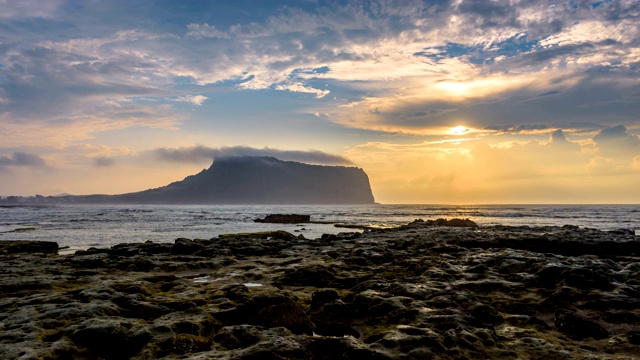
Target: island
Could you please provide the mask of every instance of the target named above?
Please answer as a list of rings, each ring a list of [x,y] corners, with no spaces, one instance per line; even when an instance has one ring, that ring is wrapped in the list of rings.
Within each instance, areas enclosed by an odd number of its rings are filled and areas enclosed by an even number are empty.
[[[38,195],[32,198],[9,197],[2,199],[1,204],[29,203],[33,204],[54,203],[115,204],[192,204],[203,205],[214,204],[265,205],[314,204],[374,204],[374,199],[368,177],[363,169],[355,167],[314,165],[290,161],[284,161],[271,157],[217,157],[211,166],[194,175],[162,187],[143,191],[116,195],[88,195],[56,197],[45,197]]]

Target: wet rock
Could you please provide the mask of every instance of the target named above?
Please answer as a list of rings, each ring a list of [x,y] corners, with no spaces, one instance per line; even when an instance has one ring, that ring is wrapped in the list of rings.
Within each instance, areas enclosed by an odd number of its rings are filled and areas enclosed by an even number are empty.
[[[202,244],[197,244],[192,240],[184,238],[176,239],[171,251],[172,255],[190,255],[195,253],[203,248]]]
[[[4,240],[0,242],[0,254],[34,253],[57,254],[59,248],[58,243],[50,241],[40,241],[30,240],[26,241],[18,240]]]
[[[266,327],[284,327],[297,334],[311,334],[315,326],[307,316],[305,308],[300,305],[297,300],[286,293],[280,292],[265,292],[253,296],[245,303],[235,308],[225,311],[214,313],[214,317],[226,325],[234,325],[245,324],[258,325]]]
[[[327,303],[329,303],[339,299],[339,295],[336,290],[332,289],[321,289],[312,293],[311,304],[311,308],[317,308]]]
[[[590,337],[596,339],[608,338],[609,334],[603,327],[593,320],[587,318],[579,315],[574,312],[563,309],[558,309],[555,314],[555,319],[554,324],[558,330],[573,336],[580,338],[586,338]]]
[[[86,320],[78,325],[69,328],[69,337],[79,346],[88,348],[94,355],[110,359],[117,359],[128,358],[137,355],[141,348],[147,343],[151,336],[149,332],[143,327],[143,323],[139,321],[130,320],[119,318],[96,318]]]
[[[264,328],[258,326],[242,324],[244,325],[236,325],[223,327],[214,337],[214,341],[218,343],[225,348],[231,350],[241,348],[245,348],[254,344],[261,340]]]
[[[333,337],[321,337],[313,339],[310,343],[309,349],[314,359],[322,360],[343,359],[361,359],[384,360],[389,360],[393,358],[391,356],[382,351],[370,349],[357,342],[351,337],[343,337],[339,338]]]
[[[496,309],[484,304],[480,304],[471,307],[468,309],[469,313],[484,324],[491,325],[499,324],[503,322],[503,320]]]
[[[312,286],[320,288],[334,286],[342,282],[338,277],[335,270],[323,265],[309,265],[287,272],[279,281],[280,284],[291,286]]]
[[[231,300],[239,301],[241,303],[245,303],[249,297],[249,293],[248,289],[245,285],[235,284],[226,287],[222,289],[225,293],[227,297]]]
[[[258,311],[256,315],[256,321],[257,323],[266,327],[285,327],[295,334],[304,334],[311,335],[315,326],[306,314],[304,308],[299,304],[292,300],[288,300],[286,303],[279,304],[268,306]]]
[[[313,240],[300,239],[284,232],[224,236],[208,240],[179,240],[179,244],[130,243],[63,256],[22,253],[0,255],[0,358],[92,358],[289,359],[378,358],[382,359],[477,358],[630,358],[639,352],[640,266],[632,251],[618,256],[607,250],[596,254],[604,243],[632,244],[638,240],[627,231],[610,232],[572,227],[470,227],[438,226],[446,223],[430,219],[399,228],[327,236]]]
[[[71,260],[74,265],[79,268],[92,269],[102,268],[107,266],[110,261],[110,256],[105,253],[87,253],[77,252],[73,259]]]
[[[400,228],[410,228],[423,227],[434,226],[457,227],[467,227],[474,228],[479,226],[476,223],[468,219],[461,219],[455,218],[449,220],[442,218],[435,220],[429,220],[425,221],[419,219]]]
[[[400,331],[396,330],[391,331],[385,334],[383,338],[376,342],[388,349],[394,349],[402,353],[407,353],[414,349],[423,347],[435,350],[439,352],[445,350],[443,343],[444,337],[443,337],[432,331],[426,329],[414,328],[404,328],[400,327]]]
[[[161,344],[161,348],[168,353],[181,355],[188,354],[210,350],[212,344],[212,340],[206,337],[189,334],[178,334]]]
[[[245,233],[223,234],[219,235],[219,239],[253,239],[251,240],[260,239],[269,239],[290,240],[294,240],[300,238],[286,231],[279,230],[277,231],[271,231],[257,232]],[[237,251],[238,244],[234,244],[233,248]],[[266,245],[271,245],[266,243],[262,243]],[[245,243],[245,246],[250,245]]]
[[[301,223],[306,223],[310,222],[310,215],[288,214],[270,214],[261,219],[259,218],[254,220],[254,222],[265,223],[285,223],[289,224],[294,223],[294,224]]]

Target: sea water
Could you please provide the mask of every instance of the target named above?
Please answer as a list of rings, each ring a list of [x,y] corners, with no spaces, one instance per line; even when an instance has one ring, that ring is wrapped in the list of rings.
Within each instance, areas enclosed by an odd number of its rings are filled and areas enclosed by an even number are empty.
[[[283,230],[312,239],[320,237],[324,233],[334,233],[358,230],[335,227],[334,224],[363,225],[385,228],[402,225],[417,219],[458,218],[468,218],[481,225],[519,225],[539,226],[550,225],[561,226],[566,224],[605,230],[625,228],[640,232],[640,205],[470,205],[460,206],[438,205],[374,205],[335,206],[265,206],[215,205],[206,206],[112,205],[76,205],[0,207],[0,240],[42,240],[55,241],[68,252],[91,247],[106,247],[125,242],[173,242],[176,238],[209,239],[221,234],[266,231]],[[316,223],[300,224],[281,224],[255,223],[254,219],[277,213],[282,214],[307,214]]]

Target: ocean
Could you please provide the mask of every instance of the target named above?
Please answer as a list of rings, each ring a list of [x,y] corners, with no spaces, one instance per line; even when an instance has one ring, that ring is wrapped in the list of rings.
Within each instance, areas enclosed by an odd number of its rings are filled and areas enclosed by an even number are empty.
[[[64,249],[61,254],[91,247],[106,247],[125,242],[171,242],[180,237],[195,239],[210,239],[221,234],[262,231],[283,230],[312,239],[320,237],[324,233],[348,232],[357,230],[334,227],[335,223],[353,225],[365,225],[384,228],[405,224],[417,219],[458,218],[468,218],[481,225],[519,225],[539,226],[550,225],[561,226],[566,224],[603,230],[632,229],[640,234],[640,205],[429,205],[375,205],[334,206],[252,206],[230,205],[190,206],[128,205],[77,205],[0,207],[0,240],[41,240],[56,241]],[[254,219],[277,213],[282,214],[306,214],[311,216],[311,220],[323,223],[299,224],[279,224],[255,223]]]

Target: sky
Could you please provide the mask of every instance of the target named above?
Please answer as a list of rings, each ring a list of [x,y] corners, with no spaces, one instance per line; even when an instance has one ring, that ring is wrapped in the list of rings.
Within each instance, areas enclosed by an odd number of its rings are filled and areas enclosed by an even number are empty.
[[[640,203],[640,1],[501,1],[456,0],[452,1],[292,1],[0,0],[0,195],[119,194],[163,186],[209,167],[215,157],[253,155],[324,165],[358,166],[368,174],[377,203],[471,204],[513,203]]]

